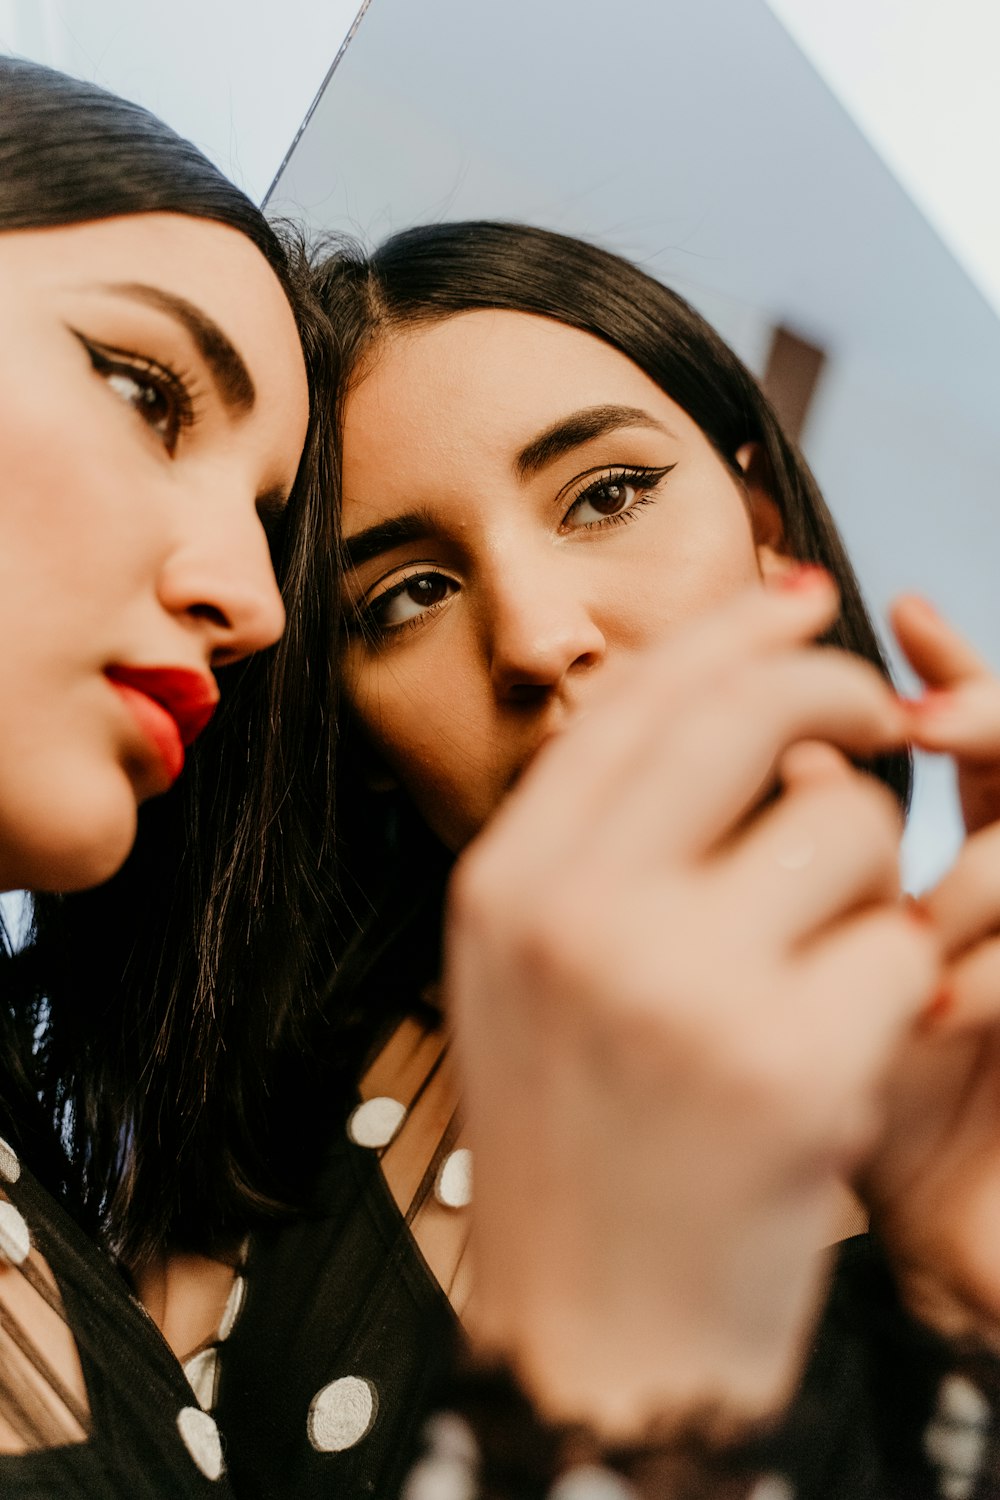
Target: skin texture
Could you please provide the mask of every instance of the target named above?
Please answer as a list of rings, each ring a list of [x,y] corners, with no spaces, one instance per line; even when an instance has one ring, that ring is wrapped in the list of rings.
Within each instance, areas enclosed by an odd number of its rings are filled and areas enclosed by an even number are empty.
[[[362,564],[345,588],[383,635],[348,644],[352,704],[386,773],[403,785],[438,836],[461,854],[450,892],[444,982],[477,1174],[472,1226],[476,1289],[466,1320],[480,1346],[510,1359],[545,1412],[626,1437],[649,1422],[697,1421],[718,1434],[773,1410],[791,1390],[825,1278],[816,1253],[837,1210],[840,1176],[865,1156],[881,1124],[880,1087],[893,1052],[938,983],[936,936],[899,902],[899,815],[889,795],[845,759],[903,743],[909,714],[871,666],[812,643],[836,618],[837,593],[824,573],[795,571],[750,449],[725,462],[673,402],[616,350],[554,322],[519,314],[475,312],[395,336],[379,348],[345,408],[345,536],[418,512],[423,532]],[[571,412],[613,405],[639,408],[655,421],[592,438],[524,476],[516,456]],[[585,475],[622,480],[615,465],[673,466],[627,522],[601,526],[598,511],[635,498],[610,489],[575,510]],[[374,600],[404,578],[420,578],[374,613]]]
[[[546,319],[508,312],[471,312],[391,338],[348,400],[343,433],[344,526],[347,537],[388,518],[424,510],[428,534],[364,562],[348,585],[351,602],[368,604],[407,577],[431,577],[441,602],[430,607],[403,593],[385,607],[403,626],[374,645],[355,632],[347,650],[352,705],[386,769],[403,784],[432,828],[452,850],[462,847],[493,811],[539,745],[586,707],[601,676],[740,588],[786,571],[776,510],[753,476],[750,451],[739,454],[750,480],[723,461],[689,417],[626,357],[593,337]],[[578,445],[529,475],[518,475],[515,459],[526,445],[571,413],[614,403],[648,413],[648,421]],[[602,516],[591,499],[569,514],[582,489],[626,464],[672,469],[658,484],[623,505],[628,522]]]
[[[182,216],[155,214],[0,236],[0,315],[5,337],[0,369],[0,444],[4,472],[0,509],[0,886],[69,890],[100,882],[118,868],[134,840],[137,804],[166,786],[164,767],[103,672],[112,664],[181,667],[204,673],[276,641],[285,620],[257,502],[279,509],[294,479],[307,422],[307,383],[293,316],[277,279],[254,245],[230,228]],[[189,330],[152,298],[109,288],[138,284],[185,300],[214,321],[240,354],[257,393],[252,409],[229,406]],[[160,369],[108,369],[102,360],[172,369],[188,388],[194,420],[176,425],[170,386]]]

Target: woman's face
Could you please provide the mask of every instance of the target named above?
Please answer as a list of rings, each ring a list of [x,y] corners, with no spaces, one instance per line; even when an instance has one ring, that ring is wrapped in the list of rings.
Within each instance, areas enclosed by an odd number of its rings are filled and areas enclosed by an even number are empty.
[[[157,213],[47,230],[0,233],[0,769],[0,885],[72,890],[111,876],[132,847],[138,802],[165,789],[180,771],[183,748],[206,720],[216,693],[212,669],[275,642],[285,619],[271,567],[265,524],[282,508],[295,475],[307,423],[307,381],[293,316],[276,277],[255,247],[236,231],[204,220]]]
[[[625,356],[596,338],[541,316],[476,310],[394,335],[384,342],[346,405],[343,456],[344,532],[355,567],[344,582],[350,618],[347,657],[350,702],[379,763],[408,792],[427,823],[455,851],[481,827],[541,743],[586,706],[600,673],[766,573],[784,567],[776,508],[751,478],[746,484],[724,463],[692,420]],[[750,450],[736,457],[752,470]]]

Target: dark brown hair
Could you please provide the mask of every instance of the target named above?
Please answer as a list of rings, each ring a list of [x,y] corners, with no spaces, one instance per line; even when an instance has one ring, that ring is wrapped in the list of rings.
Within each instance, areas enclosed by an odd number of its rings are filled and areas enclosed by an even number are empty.
[[[249,237],[281,281],[297,321],[312,391],[309,432],[285,521],[273,544],[273,561],[288,613],[287,631],[276,649],[220,674],[224,706],[191,754],[188,770],[174,791],[141,809],[135,850],[118,876],[94,892],[35,899],[33,928],[23,949],[0,957],[0,1129],[18,1139],[39,1176],[122,1255],[133,1263],[168,1238],[205,1247],[222,1233],[288,1200],[298,1162],[306,1173],[296,1068],[309,1053],[310,1014],[305,974],[322,913],[316,881],[331,820],[333,558],[327,419],[333,352],[328,323],[315,299],[305,254],[195,149],[147,112],[94,87],[30,63],[0,57],[0,233],[151,212],[180,213],[217,221]]]
[[[621,351],[689,414],[733,471],[737,450],[747,442],[758,444],[783,521],[786,549],[801,560],[822,563],[837,579],[842,599],[841,615],[827,640],[868,659],[887,675],[887,666],[843,545],[806,461],[786,436],[756,380],[709,325],[684,300],[638,267],[595,245],[546,230],[513,223],[474,221],[429,225],[398,233],[370,255],[345,244],[319,268],[320,291],[341,343],[338,426],[347,394],[385,334],[475,309],[501,309],[545,316],[589,333]],[[341,965],[341,1005],[357,1019],[399,1002],[400,976],[410,974],[410,990],[433,970],[441,896],[449,859],[404,800],[368,793],[358,766],[364,747],[352,745],[347,725],[342,768],[339,887],[351,899],[344,930],[359,913]],[[906,805],[911,765],[905,753],[885,757],[872,767]]]

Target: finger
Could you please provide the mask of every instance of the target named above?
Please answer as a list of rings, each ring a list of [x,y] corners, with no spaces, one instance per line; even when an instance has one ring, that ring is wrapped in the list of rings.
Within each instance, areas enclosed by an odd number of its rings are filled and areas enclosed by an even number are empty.
[[[776,653],[733,674],[696,700],[678,722],[665,724],[617,790],[610,854],[615,842],[635,855],[644,850],[658,862],[664,855],[698,859],[723,841],[764,795],[788,746],[802,740],[822,739],[851,754],[868,756],[900,744],[906,719],[884,678],[869,664],[838,650],[814,648]]]
[[[1000,1018],[1000,937],[994,936],[979,943],[946,969],[943,983],[928,1014],[928,1023],[936,1035],[952,1034],[984,1025],[995,1025]]]
[[[856,774],[848,759],[835,747],[821,741],[800,741],[790,746],[781,757],[778,768],[778,779],[786,789],[829,782],[837,782]]]
[[[758,933],[788,944],[799,944],[826,926],[869,904],[894,902],[899,896],[899,849],[902,830],[901,810],[889,791],[873,779],[850,769],[843,760],[834,774],[828,763],[824,779],[794,783],[719,859],[720,879],[732,889],[729,901],[737,925],[744,918],[752,921]]]
[[[908,706],[914,742],[925,749],[955,754],[966,760],[993,761],[1000,753],[1000,682],[987,664],[962,635],[926,601],[915,595],[898,599],[891,610],[891,619],[899,643],[914,669],[927,685],[929,691]]]
[[[940,950],[931,927],[914,919],[903,906],[874,908],[821,935],[802,952],[802,992],[812,997],[810,1033],[820,1055],[831,1069],[843,1068],[848,1076],[878,1078],[891,1059],[894,1048],[926,1008],[933,995],[940,990],[941,970]]]
[[[813,639],[832,624],[838,609],[838,595],[828,574],[806,569],[801,587],[778,590],[755,587],[675,633],[661,645],[633,660],[606,682],[575,721],[542,750],[492,823],[493,839],[509,837],[543,857],[546,849],[563,847],[620,785],[637,758],[663,737],[664,723],[683,714],[688,701],[706,691],[721,673],[729,674],[745,661]]]
[[[948,957],[953,957],[1000,929],[1000,825],[992,824],[967,839],[954,865],[936,886],[922,898],[922,905],[936,924]]]
[[[1000,755],[1000,681],[991,675],[983,678],[970,679],[954,689],[934,689],[905,707],[910,718],[912,739],[923,749],[955,755],[968,764],[992,765]]]
[[[890,611],[890,619],[898,641],[910,664],[925,683],[932,688],[952,688],[964,683],[992,676],[990,668],[954,626],[944,619],[929,602],[917,595],[905,595],[896,600]]]

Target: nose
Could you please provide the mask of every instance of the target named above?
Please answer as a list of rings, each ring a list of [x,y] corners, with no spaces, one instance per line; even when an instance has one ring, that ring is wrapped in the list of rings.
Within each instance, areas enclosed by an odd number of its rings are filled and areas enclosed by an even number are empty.
[[[158,591],[161,604],[169,613],[185,618],[207,644],[210,665],[222,667],[269,646],[279,639],[285,624],[285,610],[276,581],[265,534],[255,513],[236,521],[230,509],[226,525],[219,525],[219,517],[208,518],[197,536],[190,536],[170,554],[161,569]]]
[[[588,604],[569,587],[557,592],[550,577],[547,582],[522,580],[518,589],[506,588],[494,597],[490,648],[492,681],[497,698],[510,702],[532,702],[555,692],[571,674],[595,667],[608,651],[605,636]]]

